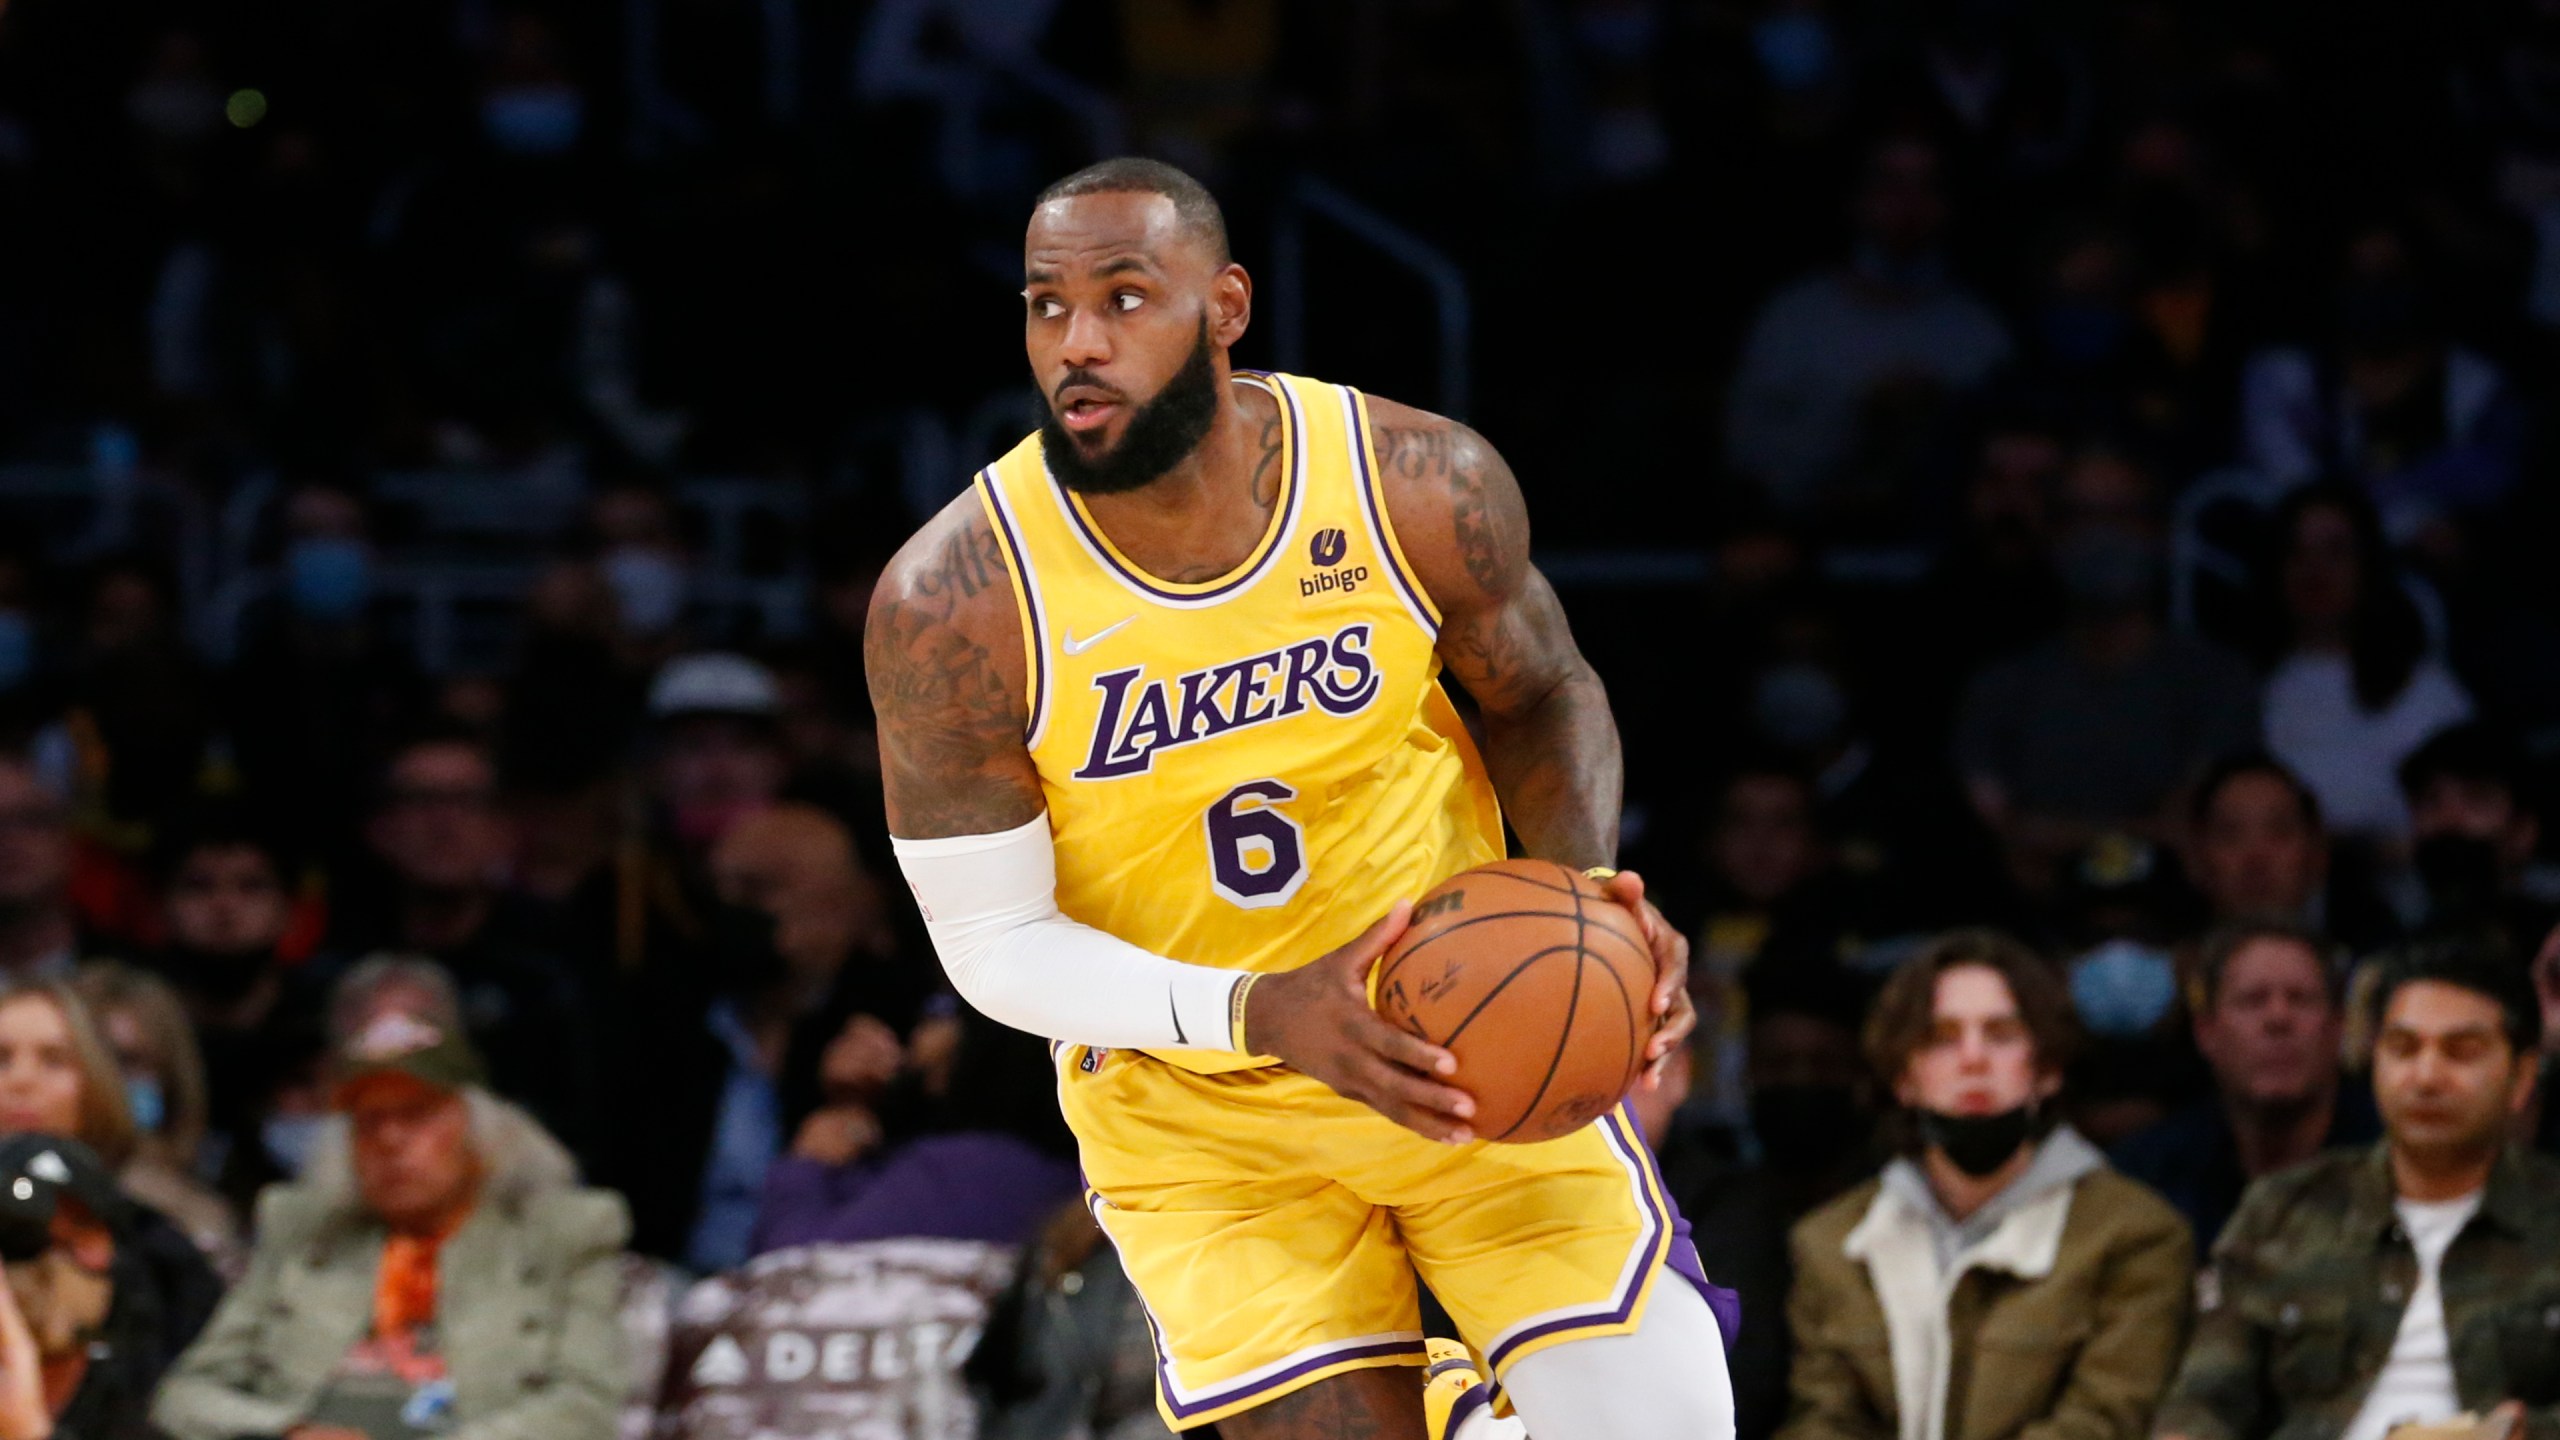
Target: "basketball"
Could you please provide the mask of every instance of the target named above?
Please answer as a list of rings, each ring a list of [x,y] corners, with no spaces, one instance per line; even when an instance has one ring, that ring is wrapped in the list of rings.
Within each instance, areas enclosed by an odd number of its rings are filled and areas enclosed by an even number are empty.
[[[1459,1065],[1450,1082],[1471,1093],[1478,1106],[1471,1126],[1479,1137],[1506,1144],[1558,1139],[1587,1125],[1617,1103],[1636,1078],[1654,1025],[1647,1005],[1656,970],[1637,919],[1583,875],[1550,861],[1513,858],[1462,872],[1417,902],[1410,925],[1379,963],[1375,1007],[1389,1023],[1452,1051]]]

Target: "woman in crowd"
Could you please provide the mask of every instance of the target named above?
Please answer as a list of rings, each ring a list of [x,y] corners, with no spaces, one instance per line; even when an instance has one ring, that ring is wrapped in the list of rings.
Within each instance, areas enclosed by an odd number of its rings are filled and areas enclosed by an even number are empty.
[[[134,1146],[119,1178],[126,1193],[176,1224],[226,1279],[236,1279],[246,1265],[239,1216],[228,1201],[197,1177],[194,1167],[208,1128],[207,1084],[193,1029],[176,994],[160,979],[122,964],[102,962],[88,966],[73,980],[73,988],[86,1001],[119,1070],[135,1130]]]
[[[105,1284],[104,1306],[98,1322],[53,1334],[45,1355],[49,1381],[45,1395],[57,1416],[125,1411],[146,1398],[165,1368],[200,1332],[221,1295],[222,1283],[190,1240],[150,1207],[117,1193],[102,1177],[120,1171],[136,1151],[136,1132],[122,1080],[81,999],[65,984],[39,983],[0,989],[0,1136],[72,1139],[97,1158],[69,1165],[74,1195],[85,1199],[86,1222],[70,1244],[82,1271]],[[91,1343],[104,1336],[118,1336],[118,1344]]]
[[[2432,655],[2417,607],[2403,589],[2370,499],[2350,486],[2318,484],[2292,491],[2275,515],[2277,563],[2269,569],[2261,657],[2269,667],[2261,702],[2267,747],[2312,788],[2332,833],[2395,849],[2406,841],[2409,819],[2396,779],[2400,763],[2437,731],[2471,716],[2471,698],[2443,662]]]
[[[2113,1172],[2096,1149],[2058,1118],[2061,1080],[2076,1038],[2069,993],[2055,969],[2014,940],[1989,931],[1958,931],[1921,950],[1892,975],[1869,1013],[1864,1041],[1870,1063],[1898,1100],[1903,1153],[1874,1178],[1811,1214],[1792,1234],[1796,1276],[1786,1311],[1795,1342],[1791,1409],[1779,1440],[1999,1440],[2025,1433],[2069,1434],[2085,1440],[2140,1440],[2178,1359],[2187,1322],[2192,1259],[2187,1225],[2153,1193]]]

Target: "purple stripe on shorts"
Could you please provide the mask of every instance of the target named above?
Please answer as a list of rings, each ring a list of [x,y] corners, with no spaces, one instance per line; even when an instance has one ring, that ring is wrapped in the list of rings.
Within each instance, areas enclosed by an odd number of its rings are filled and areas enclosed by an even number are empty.
[[[1656,1200],[1660,1182],[1655,1178],[1653,1185],[1637,1184],[1640,1203],[1647,1217],[1646,1236],[1642,1243],[1647,1255],[1626,1286],[1607,1309],[1556,1318],[1513,1335],[1487,1356],[1488,1368],[1497,1369],[1522,1345],[1562,1332],[1623,1324],[1633,1312],[1638,1295],[1642,1294],[1652,1269],[1664,1261],[1660,1251],[1670,1229],[1664,1201]],[[1652,1175],[1649,1156],[1630,1122],[1622,1121],[1622,1111],[1606,1115],[1597,1123],[1620,1156],[1635,1160],[1648,1178]]]

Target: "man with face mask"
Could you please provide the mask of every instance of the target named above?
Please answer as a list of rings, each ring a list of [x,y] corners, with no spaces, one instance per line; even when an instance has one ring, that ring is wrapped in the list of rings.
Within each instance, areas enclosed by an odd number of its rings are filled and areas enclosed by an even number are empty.
[[[2405,902],[2419,933],[2430,935],[2468,934],[2492,938],[2518,960],[2530,956],[2560,916],[2549,875],[2533,866],[2541,826],[2531,798],[2526,759],[2512,739],[2486,723],[2466,723],[2440,732],[2403,762],[2399,779],[2411,813],[2412,862],[2416,883]]]
[[[2139,1438],[2177,1357],[2189,1299],[2188,1227],[2154,1194],[2114,1173],[2091,1145],[2054,1117],[2074,1034],[2069,994],[2051,967],[2013,940],[1986,930],[1951,933],[1912,957],[1890,977],[1870,1013],[1864,1039],[1869,1061],[1900,1103],[1905,1153],[1872,1180],[1813,1213],[1792,1235],[1796,1280],[1787,1308],[1797,1347],[1791,1374],[1793,1408],[1780,1440],[1981,1440],[2047,1432],[2108,1440]]]
[[[195,1031],[206,1070],[209,1161],[217,1167],[222,1189],[235,1203],[246,1205],[264,1185],[288,1176],[299,1164],[305,1123],[271,1114],[271,1102],[290,1077],[317,1057],[321,1048],[321,997],[306,968],[284,964],[279,954],[295,923],[290,864],[279,846],[243,814],[221,808],[205,812],[179,830],[164,854],[161,901],[168,934],[152,965],[174,988]]]
[[[2032,894],[2050,892],[2062,861],[2111,828],[2162,841],[2173,838],[2180,788],[2210,757],[2251,744],[2259,733],[2256,684],[2244,661],[2206,642],[2165,628],[2154,613],[2164,553],[2153,477],[2131,457],[2106,447],[2089,447],[2077,455],[2060,480],[2054,564],[2068,602],[2062,634],[1979,671],[1967,684],[1955,720],[1956,765],[1977,813],[2001,837],[2014,879]]]

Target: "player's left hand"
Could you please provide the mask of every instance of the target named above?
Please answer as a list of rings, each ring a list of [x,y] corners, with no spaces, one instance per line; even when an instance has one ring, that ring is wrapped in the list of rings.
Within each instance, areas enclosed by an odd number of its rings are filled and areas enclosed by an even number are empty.
[[[1655,960],[1657,980],[1650,1000],[1657,1027],[1646,1053],[1645,1087],[1651,1089],[1660,1085],[1667,1057],[1694,1029],[1698,1018],[1687,985],[1689,941],[1645,896],[1643,880],[1635,872],[1622,870],[1602,883],[1602,891],[1637,917]]]

